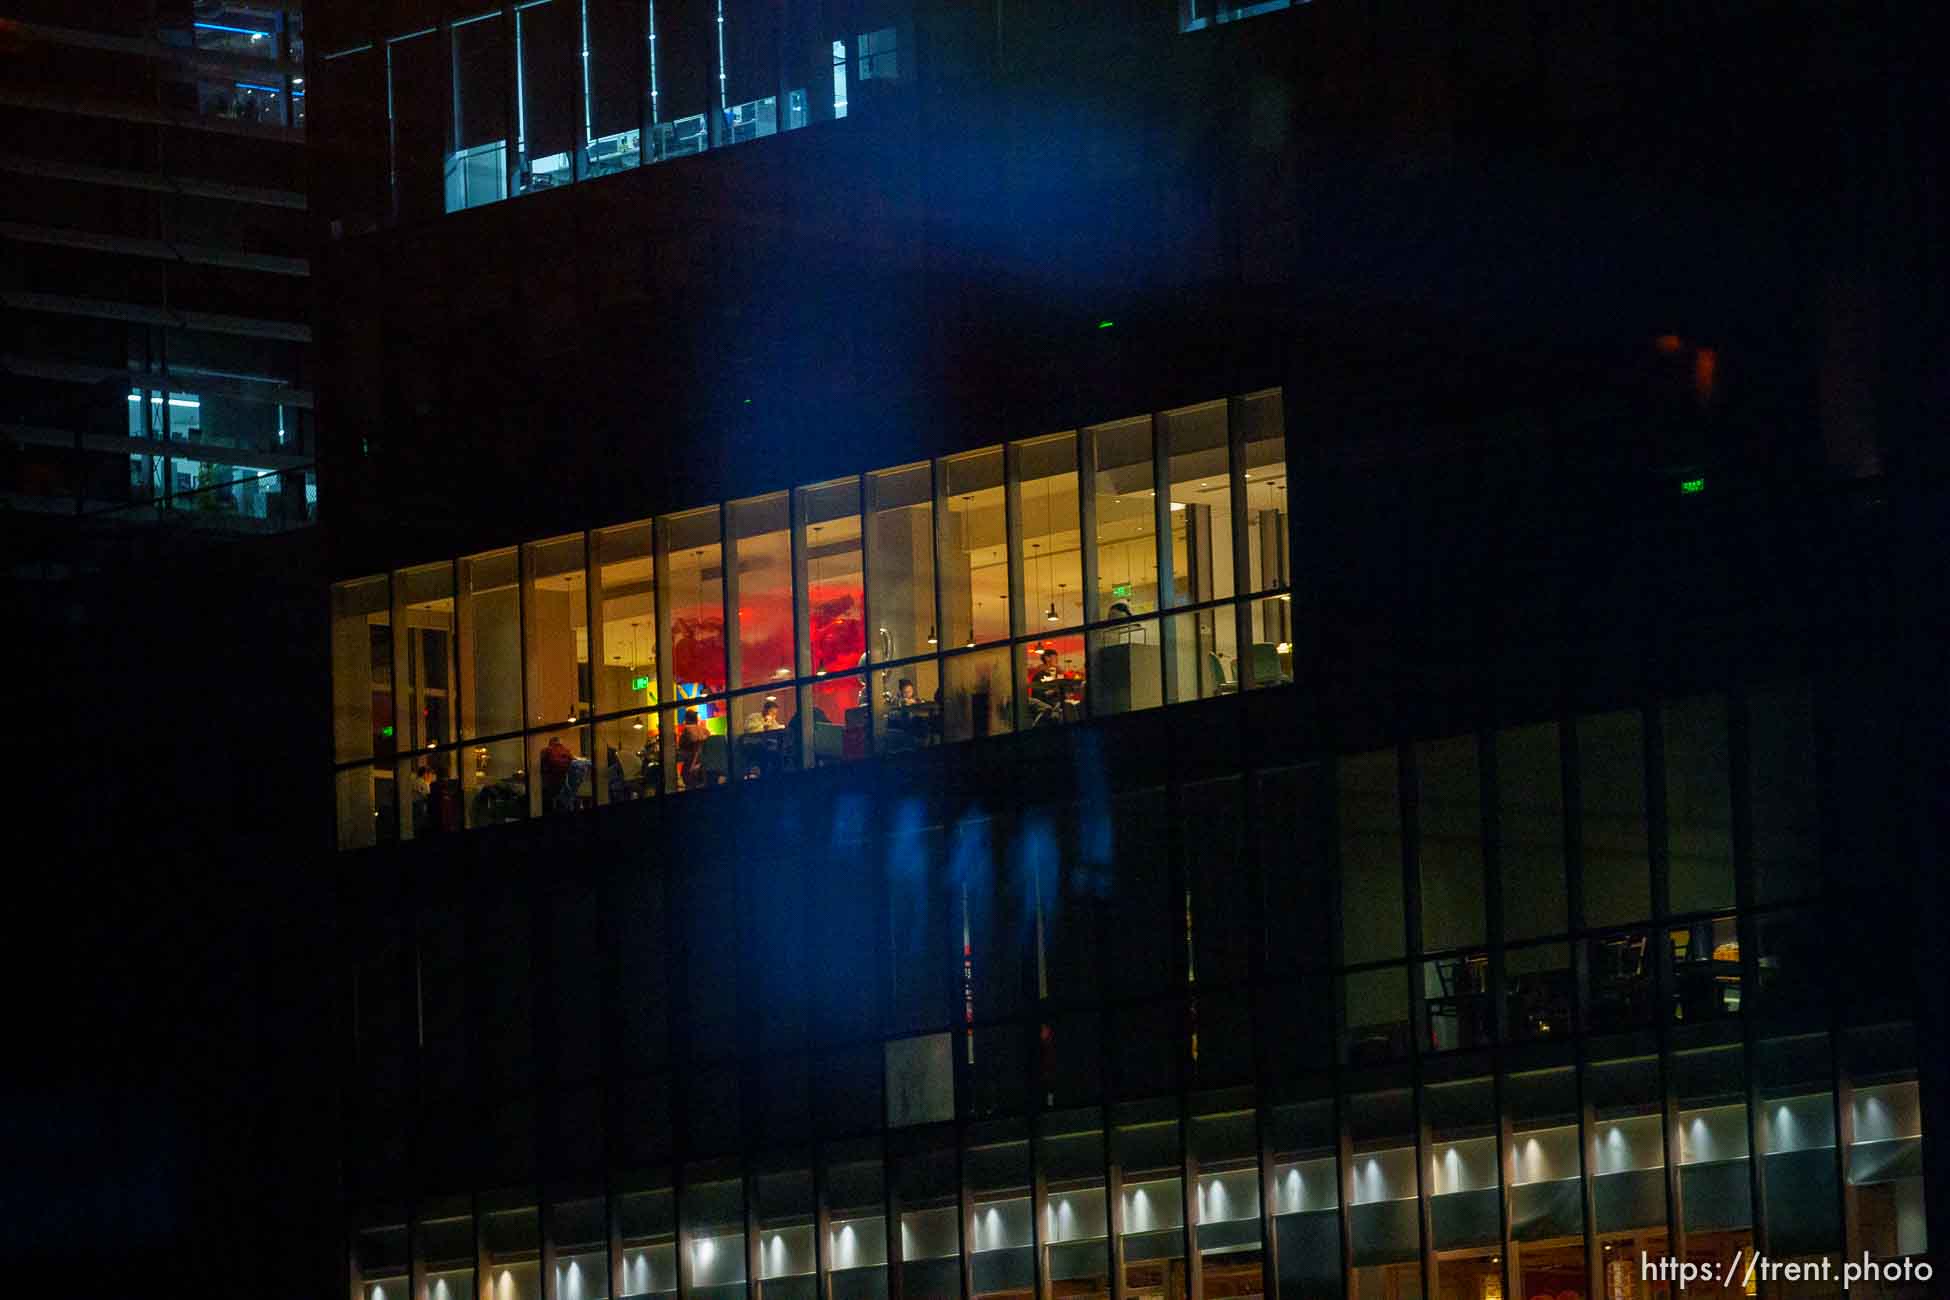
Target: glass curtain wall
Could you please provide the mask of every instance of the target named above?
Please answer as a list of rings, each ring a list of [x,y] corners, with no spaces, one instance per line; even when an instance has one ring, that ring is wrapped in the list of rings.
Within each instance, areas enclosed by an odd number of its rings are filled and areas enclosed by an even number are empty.
[[[1692,754],[1755,756],[1723,786],[1734,825],[1786,821],[1776,850],[1732,858],[1739,899],[1779,861],[1820,850],[1793,846],[1801,820],[1752,796],[1760,706],[1775,693],[1716,700],[1682,745],[1670,725],[1623,771],[1616,752],[1580,753],[1588,717],[1403,745],[1328,765],[1119,790],[1104,839],[1086,811],[1047,801],[997,817],[900,803],[854,810],[893,829],[809,866],[827,886],[844,861],[885,860],[885,883],[829,890],[815,904],[864,945],[890,934],[883,1018],[832,1019],[814,1090],[797,1066],[788,1146],[711,1163],[748,1072],[780,1073],[771,1017],[740,1046],[734,961],[697,937],[738,932],[775,954],[760,1000],[785,1001],[803,956],[790,856],[769,857],[747,875],[687,863],[679,890],[621,899],[620,1008],[562,1034],[553,1069],[529,1062],[524,1045],[602,982],[569,936],[589,933],[595,904],[556,912],[552,957],[529,950],[530,919],[512,897],[432,898],[360,954],[355,1106],[378,1107],[400,1094],[410,1053],[421,1049],[437,1096],[464,1100],[471,1061],[492,1096],[592,1077],[594,1064],[563,1065],[609,1032],[624,1046],[615,1150],[668,1159],[642,1141],[675,1069],[691,1074],[679,1186],[666,1171],[618,1171],[606,1200],[591,1185],[508,1188],[518,1177],[412,1206],[365,1205],[350,1229],[356,1300],[393,1300],[422,1276],[430,1299],[676,1295],[742,1297],[755,1285],[790,1296],[880,1300],[898,1267],[904,1296],[1207,1297],[1374,1295],[1656,1295],[1638,1261],[1667,1254],[1719,1269],[1763,1246],[1772,1259],[1899,1258],[1928,1250],[1915,1030],[1831,998],[1821,913],[1797,903],[1576,928],[1554,918],[1566,884],[1577,895],[1576,827],[1479,822],[1468,811],[1535,808],[1598,778],[1672,790]],[[353,674],[368,709],[379,676],[432,719],[441,713],[429,660],[492,644],[496,612],[522,626],[548,575],[577,572],[580,540],[555,538],[503,551],[342,587],[334,610],[335,670]],[[1546,892],[1536,930],[1504,946],[1505,994],[1476,1039],[1439,1031],[1433,962],[1496,954],[1493,909],[1454,905],[1456,932],[1409,929],[1409,895],[1437,901],[1449,865],[1482,873],[1499,841],[1530,843],[1536,860],[1509,872]],[[674,558],[662,524],[592,540],[592,607]],[[658,1011],[672,927],[655,910],[674,899],[700,999],[675,1035]],[[1268,817],[1253,833],[1175,844],[1158,809],[1174,805],[1189,825],[1223,820],[1247,787],[1267,792]],[[1323,910],[1278,877],[1320,886],[1338,842],[1342,889],[1395,898],[1393,916]],[[1251,993],[1253,1051],[1221,1050],[1233,1023],[1213,1012],[1236,987]],[[1701,1014],[1680,973],[1695,951],[1712,963],[1715,1014]],[[372,772],[371,717],[340,732],[352,774]],[[848,520],[845,484],[835,510],[800,508],[795,534],[806,574],[812,519]],[[1264,881],[1264,931],[1217,895]],[[1268,967],[1226,953],[1262,941],[1301,949]],[[1201,993],[1192,1016],[1172,977],[1180,942]],[[458,720],[451,741],[433,729],[435,755],[476,740]],[[854,987],[822,973],[821,995],[841,1001]],[[746,916],[749,880],[777,888]],[[469,1024],[463,1003],[508,1013]],[[717,1053],[708,1069],[688,1070],[692,1050]]]

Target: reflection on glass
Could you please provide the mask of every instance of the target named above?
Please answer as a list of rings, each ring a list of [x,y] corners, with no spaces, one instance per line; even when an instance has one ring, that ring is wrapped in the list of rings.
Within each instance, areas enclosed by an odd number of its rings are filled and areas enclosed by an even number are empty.
[[[900,1217],[901,1292],[905,1300],[956,1300],[961,1294],[959,1254],[961,1249],[955,1152],[951,1149],[928,1148],[897,1157],[894,1176],[899,1195]]]
[[[760,1278],[764,1294],[778,1300],[811,1300],[816,1295],[813,1179],[810,1167],[795,1167],[789,1160],[781,1167],[761,1170],[754,1179]]]
[[[887,1251],[882,1158],[877,1140],[832,1144],[825,1148],[826,1169],[825,1190],[828,1231],[827,1254],[833,1300],[885,1300]]]
[[[1049,1112],[1040,1119],[1041,1157],[1047,1190],[1043,1239],[1048,1243],[1048,1273],[1052,1296],[1062,1300],[1097,1300],[1110,1294],[1107,1215],[1104,1186],[1105,1140],[1099,1111],[1087,1110]]]
[[[352,1300],[406,1300],[408,1257],[407,1225],[400,1223],[359,1229],[354,1235],[353,1258],[357,1271],[358,1285]]]
[[[972,1206],[966,1232],[974,1280],[972,1295],[981,1300],[1010,1295],[1033,1285],[1032,1249],[1031,1176],[1028,1141],[1020,1121],[986,1122],[970,1126],[964,1157],[964,1173]]]
[[[872,585],[869,595],[875,628],[866,648],[875,663],[935,653],[940,638],[934,603],[934,520],[930,466],[924,463],[868,475],[871,520],[869,539]]]
[[[1419,1175],[1414,1144],[1415,1123],[1411,1092],[1388,1081],[1377,1080],[1371,1087],[1354,1091],[1347,1101],[1347,1120],[1352,1142],[1351,1194],[1348,1211],[1355,1272],[1361,1295],[1386,1294],[1382,1288],[1419,1284],[1420,1235],[1417,1205]]]
[[[533,1204],[520,1204],[518,1195],[484,1197],[485,1206],[505,1205],[509,1208],[484,1208],[481,1221],[482,1265],[486,1273],[484,1280],[498,1300],[541,1300],[540,1253],[540,1231],[537,1210]]]
[[[1501,1279],[1494,1248],[1500,1241],[1499,1173],[1493,1081],[1463,1061],[1451,1068],[1439,1067],[1429,1080],[1424,1105],[1430,1132],[1429,1190],[1435,1249],[1442,1252],[1441,1275],[1444,1287],[1459,1281],[1464,1295],[1480,1296],[1484,1279]]]
[[[1132,619],[1089,633],[1089,658],[1088,705],[1091,716],[1105,716],[1158,707],[1163,703],[1164,668],[1161,629],[1157,619]]]
[[[1342,1294],[1339,1230],[1340,1183],[1335,1152],[1337,1138],[1332,1099],[1316,1098],[1270,1107],[1267,1116],[1272,1165],[1272,1230],[1277,1234],[1281,1295],[1302,1300],[1322,1300]]]
[[[1220,400],[1164,413],[1170,450],[1169,468],[1175,605],[1192,604],[1235,594],[1227,402]]]
[[[950,656],[943,661],[943,726],[945,739],[952,743],[1011,731],[1014,702],[1009,652],[1005,647]]]

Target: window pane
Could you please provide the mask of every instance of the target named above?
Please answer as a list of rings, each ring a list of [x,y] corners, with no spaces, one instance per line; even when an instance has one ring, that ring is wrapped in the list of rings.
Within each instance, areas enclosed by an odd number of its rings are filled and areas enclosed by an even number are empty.
[[[1737,1252],[1752,1251],[1752,1214],[1746,1073],[1739,1045],[1674,1052],[1673,1081],[1678,1103],[1679,1156],[1688,1260],[1715,1262],[1722,1277]]]
[[[652,87],[653,115],[657,124],[652,158],[659,160],[699,152],[711,146],[708,120],[720,110],[720,97],[715,81],[716,62],[716,0],[659,0],[652,10]]]
[[[516,8],[515,21],[519,49],[516,178],[517,192],[532,192],[570,183],[574,174],[573,155],[578,143],[575,120],[575,80],[580,74],[581,0],[542,0]]]
[[[1240,679],[1237,657],[1237,624],[1231,606],[1219,606],[1208,610],[1168,615],[1163,621],[1163,655],[1175,703],[1210,698],[1238,691]]]
[[[1581,777],[1581,807],[1586,926],[1606,926],[1644,919],[1651,909],[1641,718],[1636,712],[1624,711],[1577,720],[1577,735]]]
[[[1123,1249],[1126,1287],[1132,1295],[1169,1293],[1172,1275],[1182,1272],[1185,1246],[1181,1139],[1175,1104],[1144,1102],[1114,1108],[1113,1155],[1122,1173]]]
[[[1488,954],[1479,950],[1425,961],[1421,967],[1428,1022],[1425,1051],[1445,1051],[1486,1046],[1494,1039],[1493,1006],[1489,985]]]
[[[1818,808],[1813,719],[1806,687],[1799,685],[1753,694],[1748,703],[1750,738],[1750,799],[1752,804],[1755,895],[1763,903],[1815,898],[1821,890]]]
[[[732,766],[731,777],[740,781],[767,778],[803,766],[798,730],[793,724],[798,712],[798,692],[789,685],[733,697],[729,703]]]
[[[406,1224],[398,1224],[365,1228],[354,1234],[353,1256],[361,1288],[355,1292],[353,1300],[405,1300],[408,1268],[408,1241]]]
[[[933,511],[930,467],[926,463],[877,473],[869,477],[872,506],[870,553],[873,590],[868,594],[876,630],[867,647],[873,662],[879,662],[933,653],[939,640],[934,607]]]
[[[1234,583],[1227,403],[1221,399],[1165,414],[1171,452],[1169,465],[1175,606],[1234,595]]]
[[[441,41],[432,32],[387,43],[388,102],[392,113],[392,170],[393,200],[399,220],[412,223],[443,212],[443,182],[449,126],[451,70],[441,55]]]
[[[463,746],[460,752],[461,781],[465,824],[470,827],[491,825],[523,819],[530,814],[529,771],[525,739],[520,736]]]
[[[332,646],[335,758],[342,762],[393,753],[393,729],[390,585],[385,575],[335,585],[332,592]]]
[[[877,752],[900,752],[939,743],[942,732],[942,719],[939,670],[936,661],[930,659],[878,670],[873,674],[872,703],[874,722],[874,744]]]
[[[1250,395],[1240,401],[1240,412],[1245,423],[1244,444],[1249,592],[1283,591],[1291,587],[1283,395],[1276,389]],[[1290,634],[1276,639],[1290,640]]]
[[[454,685],[456,678],[454,623],[454,574],[452,564],[443,563],[402,571],[398,576],[402,614],[401,670],[403,691],[401,750],[415,752],[453,744],[459,737],[454,707]]]
[[[769,135],[778,130],[778,101],[781,24],[777,0],[722,0],[719,39],[723,57],[722,90],[729,142],[734,143]]]
[[[894,1179],[899,1191],[902,1273],[903,1300],[956,1300],[961,1294],[959,1257],[960,1236],[954,1150],[925,1149],[902,1156],[896,1161]]]
[[[1385,1086],[1356,1091],[1348,1098],[1347,1119],[1353,1148],[1352,1193],[1348,1215],[1360,1295],[1385,1294],[1383,1286],[1419,1285],[1418,1169],[1415,1155],[1413,1106],[1409,1089]]]
[[[1476,738],[1468,736],[1418,744],[1416,748],[1419,783],[1419,867],[1421,876],[1423,944],[1426,949],[1439,950],[1483,943],[1485,936],[1484,897],[1485,882],[1481,840],[1481,792]]]
[[[973,1296],[980,1300],[1018,1293],[1033,1283],[1029,1145],[1021,1120],[971,1125],[964,1155],[964,1170],[973,1211],[966,1232],[973,1273]]]
[[[792,564],[787,497],[783,492],[729,505],[728,514],[735,559],[736,587],[732,597],[736,607],[738,661],[734,688],[764,685],[793,678],[795,661]]]
[[[560,1300],[607,1300],[609,1289],[608,1235],[602,1197],[589,1197],[557,1202],[551,1211],[555,1253],[553,1294]]]
[[[940,579],[946,646],[957,647],[1006,639],[1010,631],[1006,523],[1002,484],[1003,452],[998,448],[949,459],[941,464],[947,516]]]
[[[1094,440],[1096,455],[1096,534],[1099,617],[1108,619],[1159,608],[1155,513],[1156,508],[1152,421],[1147,415],[1087,429],[1083,435]]]
[[[1469,1075],[1452,1079],[1431,1079],[1423,1102],[1431,1131],[1430,1194],[1435,1246],[1440,1251],[1468,1250],[1455,1258],[1444,1254],[1441,1272],[1446,1283],[1452,1275],[1462,1284],[1461,1296],[1482,1296],[1482,1283],[1501,1274],[1489,1248],[1499,1243],[1499,1168],[1493,1083],[1489,1077]]]
[[[594,534],[594,601],[597,612],[596,645],[600,665],[595,672],[595,707],[600,713],[654,706],[658,701],[656,589],[651,524],[646,521],[599,531]]]
[[[586,810],[594,806],[596,770],[590,755],[590,733],[586,726],[559,726],[530,733],[527,738],[526,767],[532,775],[530,815],[546,816]]]
[[[1557,727],[1550,723],[1499,732],[1496,739],[1498,825],[1505,933],[1508,938],[1518,939],[1565,933],[1568,924],[1563,845],[1563,794]]]
[[[818,680],[807,690],[815,713],[813,759],[815,765],[865,757],[870,722],[865,677],[857,675],[830,676],[863,667],[867,661],[859,483],[854,478],[800,491],[807,570],[810,668]]]
[[[581,0],[582,35],[587,54],[581,62],[586,104],[583,121],[578,124],[578,142],[583,146],[585,175],[601,176],[638,166],[641,154],[640,141],[642,113],[650,92],[644,76],[648,54],[646,21],[649,7],[640,0]]]
[[[1108,1223],[1104,1190],[1105,1142],[1100,1111],[1089,1109],[1048,1113],[1041,1118],[1041,1159],[1047,1184],[1047,1207],[1044,1227],[1052,1296],[1062,1300],[1101,1300],[1109,1295]]]
[[[1009,652],[1005,647],[950,656],[943,661],[943,730],[946,741],[955,742],[1011,732],[1014,702]]]
[[[1260,1198],[1257,1126],[1249,1091],[1243,1090],[1194,1099],[1190,1130],[1198,1163],[1196,1234],[1207,1295],[1246,1299],[1264,1294],[1260,1225]]]
[[[1769,1252],[1780,1259],[1812,1259],[1841,1249],[1832,1055],[1827,1034],[1818,1032],[1757,1041],[1752,1066],[1763,1102],[1759,1131],[1765,1165],[1766,1207]]]
[[[1271,1227],[1278,1239],[1278,1258],[1282,1296],[1311,1300],[1338,1300],[1342,1293],[1339,1234],[1339,1182],[1333,1101],[1314,1100],[1269,1108],[1267,1119],[1272,1150],[1274,1203]]]
[[[1588,1068],[1588,1086],[1594,1107],[1596,1157],[1594,1194],[1599,1231],[1607,1236],[1645,1229],[1660,1230],[1655,1244],[1663,1245],[1666,1207],[1658,1061],[1649,1038],[1642,1042],[1626,1042]]]
[[[1663,708],[1667,821],[1670,862],[1670,911],[1680,914],[1734,905],[1734,887],[1731,845],[1730,766],[1725,698],[1711,696],[1666,704]]]
[[[505,199],[508,193],[508,36],[502,16],[498,12],[483,18],[455,23],[452,30],[455,84],[454,108],[455,148],[445,158],[444,187],[446,211],[452,212]]]
[[[520,731],[522,723],[521,631],[516,552],[512,548],[463,559],[460,563],[460,621],[461,735],[471,738]]]
[[[1397,757],[1392,749],[1342,759],[1337,768],[1342,883],[1343,963],[1353,964],[1399,956],[1403,951],[1405,919],[1402,885],[1402,854]]]
[[[1575,997],[1569,945],[1561,942],[1509,948],[1505,958],[1506,1001],[1510,1038],[1518,1041],[1565,1037],[1575,1031]],[[1649,1007],[1649,985],[1631,983],[1634,978],[1618,966],[1613,973],[1618,982],[1606,988],[1607,995],[1618,1000],[1611,1007],[1620,1016],[1612,1024],[1644,1023],[1625,1018],[1636,995],[1642,1007]],[[1629,950],[1611,954],[1629,960]],[[1641,971],[1637,979],[1649,979],[1649,971]],[[1594,999],[1600,996],[1594,974]],[[1642,958],[1644,947],[1642,939],[1637,951]]]
[[[1398,966],[1351,973],[1344,977],[1344,1009],[1346,1029],[1345,1060],[1354,1066],[1378,1065],[1407,1056],[1409,1047],[1409,1002],[1405,971]]]
[[[1737,923],[1732,916],[1696,920],[1668,930],[1674,968],[1674,1018],[1690,1025],[1738,1014],[1742,1007],[1742,966]]]
[[[531,727],[557,724],[586,716],[590,711],[591,694],[588,673],[588,637],[583,538],[578,534],[527,546],[528,580],[522,595],[522,607],[526,616],[524,658],[527,674],[527,704]]]
[[[1018,698],[1023,708],[1017,724],[1022,727],[1063,725],[1082,720],[1085,701],[1085,641],[1082,635],[1043,637],[1017,647],[1017,674],[1025,686]]]
[[[691,1294],[716,1300],[736,1300],[745,1293],[746,1270],[743,1186],[730,1165],[692,1166],[687,1173],[682,1210],[690,1243]]]
[[[475,1220],[465,1197],[440,1198],[425,1207],[421,1224],[427,1273],[427,1293],[429,1300],[471,1300],[475,1295]]]
[[[726,686],[723,574],[718,510],[709,508],[670,517],[666,522],[668,537],[667,617],[669,621],[673,679],[678,700],[720,693]]]
[[[483,1258],[486,1280],[497,1300],[541,1300],[540,1257],[540,1231],[537,1210],[533,1203],[521,1204],[518,1194],[483,1197],[488,1206],[517,1202],[510,1208],[484,1208],[481,1226]]]
[[[1125,620],[1112,627],[1089,633],[1089,677],[1088,704],[1092,716],[1104,716],[1158,707],[1163,703],[1162,631],[1157,619]]]
[[[778,1167],[761,1170],[753,1180],[757,1203],[754,1208],[759,1234],[758,1256],[763,1293],[777,1300],[812,1300],[817,1291],[815,1273],[813,1178],[806,1156],[777,1160]]]
[[[677,1290],[674,1203],[673,1193],[664,1179],[650,1178],[636,1184],[637,1190],[621,1191],[616,1198],[616,1214],[621,1241],[622,1296],[674,1295]]]
[[[1065,433],[1017,444],[1015,450],[1020,478],[1021,541],[1015,559],[1022,572],[1024,608],[1018,612],[1017,624],[1025,630],[1076,626],[1083,623],[1078,494],[1075,435]]]
[[[832,1300],[884,1300],[887,1293],[886,1265],[887,1251],[882,1159],[878,1141],[862,1141],[828,1145],[822,1150],[826,1163],[825,1196],[829,1225],[828,1254]]]

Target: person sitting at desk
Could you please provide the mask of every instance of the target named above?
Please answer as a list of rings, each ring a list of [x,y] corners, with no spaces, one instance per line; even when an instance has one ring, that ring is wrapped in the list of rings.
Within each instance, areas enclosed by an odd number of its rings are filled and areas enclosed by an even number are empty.
[[[903,742],[902,747],[921,747],[929,742],[933,724],[929,716],[930,706],[919,697],[915,682],[909,678],[900,678],[886,723],[890,737],[899,736]]]
[[[780,717],[780,707],[776,697],[766,696],[759,711],[748,715],[744,726],[745,738],[743,745],[746,778],[769,776],[781,763],[783,748],[785,724]]]
[[[1058,660],[1058,652],[1052,647],[1046,647],[1041,651],[1040,663],[1031,670],[1029,677],[1029,696],[1032,709],[1031,726],[1062,722],[1066,720],[1064,713],[1065,684]]]

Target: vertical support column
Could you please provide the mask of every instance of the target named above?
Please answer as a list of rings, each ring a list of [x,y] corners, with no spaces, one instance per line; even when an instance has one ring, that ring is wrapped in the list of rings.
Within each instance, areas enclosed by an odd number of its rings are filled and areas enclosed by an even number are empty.
[[[831,1256],[831,1221],[825,1152],[822,1146],[816,1144],[812,1152],[813,1164],[814,1211],[813,1221],[815,1276],[815,1300],[832,1300]]]
[[[1076,456],[1079,499],[1079,550],[1081,581],[1080,602],[1081,620],[1087,626],[1093,626],[1101,619],[1099,586],[1097,533],[1097,439],[1090,429],[1079,429],[1076,438]],[[1089,684],[1098,680],[1097,636],[1085,633],[1085,708],[1092,713],[1099,694],[1089,689]]]
[[[1019,444],[1007,443],[1004,449],[1003,462],[1010,643],[1009,653],[1011,689],[1014,706],[1013,729],[1022,731],[1028,727],[1031,717],[1030,703],[1025,686],[1025,665],[1019,657],[1024,651],[1016,642],[1029,630],[1029,616],[1024,607],[1024,580],[1021,487],[1021,460]]]
[[[1683,1181],[1680,1160],[1683,1150],[1676,1090],[1672,1020],[1674,976],[1668,920],[1670,912],[1670,864],[1666,783],[1664,777],[1663,713],[1655,700],[1642,706],[1643,755],[1642,770],[1645,784],[1653,930],[1652,943],[1657,972],[1654,1018],[1658,1048],[1667,1207],[1668,1254],[1675,1259],[1686,1259]]]
[[[1175,662],[1175,624],[1168,612],[1176,603],[1170,499],[1170,435],[1168,419],[1161,412],[1151,415],[1154,498],[1153,522],[1157,572],[1158,605],[1164,704],[1170,704],[1178,701],[1178,682],[1173,670]]]
[[[590,51],[585,0],[578,0],[576,7],[576,49],[575,74],[572,79],[571,178],[577,182],[588,179],[588,154],[589,134],[584,125],[591,120],[588,92],[588,63]],[[612,1290],[611,1296],[620,1296],[620,1290]]]
[[[1595,1165],[1596,1155],[1595,1108],[1591,1100],[1589,1039],[1586,1033],[1590,995],[1589,946],[1582,937],[1587,927],[1582,848],[1582,781],[1578,734],[1574,715],[1566,712],[1558,720],[1568,921],[1573,937],[1572,952],[1577,1033],[1576,1094],[1579,1108],[1580,1198],[1587,1293],[1603,1295],[1602,1254],[1598,1241],[1595,1190]],[[1505,1295],[1515,1295],[1515,1274],[1509,1251],[1505,1251]]]
[[[521,193],[520,178],[526,167],[527,155],[521,59],[521,20],[516,5],[509,0],[501,8],[501,21],[505,24],[507,56],[504,71],[504,82],[507,94],[507,112],[505,121],[504,174],[504,189],[506,196],[513,197]]]
[[[1181,1153],[1181,1181],[1182,1229],[1185,1253],[1185,1300],[1204,1300],[1202,1257],[1199,1248],[1199,1195],[1200,1159],[1191,1109],[1189,1090],[1182,1084],[1179,1091],[1179,1122]]]
[[[788,494],[788,518],[795,676],[810,680],[814,671],[811,655],[809,564],[807,541],[807,505],[805,488],[794,488]],[[793,721],[800,766],[811,767],[813,759],[813,712],[808,699],[802,698],[796,702]],[[871,629],[863,626],[863,631],[871,636]]]
[[[726,662],[726,688],[728,692],[738,690],[743,684],[741,635],[737,619],[740,599],[739,564],[735,526],[735,512],[729,502],[718,505],[720,549],[722,574],[721,591],[725,636]],[[735,719],[727,706],[727,733],[735,741]]]
[[[395,838],[402,841],[412,838],[413,831],[411,774],[425,744],[413,703],[423,703],[424,676],[414,670],[422,667],[414,650],[414,638],[407,624],[404,583],[398,569],[388,574],[391,654],[391,688],[389,695],[393,708],[395,809]],[[409,683],[417,683],[420,689],[409,691]]]
[[[528,773],[526,784],[530,817],[540,817],[550,812],[542,803],[542,785],[527,734],[528,730],[544,720],[530,712],[531,698],[540,695],[538,678],[539,666],[528,654],[534,603],[530,598],[535,578],[534,549],[532,543],[516,546],[517,576],[518,632],[520,651],[522,702],[521,719],[523,764]],[[546,719],[552,725],[559,725],[559,719]]]
[[[930,459],[931,509],[933,544],[934,636],[937,643],[933,648],[936,655],[938,707],[946,692],[944,666],[940,656],[952,636],[944,601],[943,567],[947,562],[950,541],[947,472],[944,462],[938,459]],[[938,719],[938,725],[945,725],[945,721]]]
[[[1227,432],[1231,545],[1234,598],[1233,616],[1235,621],[1239,688],[1242,692],[1264,684],[1254,680],[1252,647],[1253,643],[1252,614],[1254,603],[1246,598],[1251,586],[1250,546],[1247,531],[1247,506],[1244,488],[1245,434],[1246,423],[1244,398],[1230,395],[1227,400]]]
[[[660,516],[652,521],[654,635],[656,648],[659,770],[664,793],[676,790],[675,745],[674,724],[678,715],[673,708],[675,689],[672,651],[670,542],[667,521]]]
[[[1123,1158],[1114,1123],[1114,1108],[1107,1106],[1102,1110],[1105,1147],[1105,1182],[1108,1267],[1110,1271],[1109,1300],[1130,1300],[1125,1272],[1124,1235],[1124,1195]]]
[[[880,626],[875,610],[876,580],[871,532],[878,501],[877,482],[871,473],[862,473],[858,478],[857,498],[859,505],[862,625],[865,630],[868,651],[865,684],[868,724],[866,742],[869,755],[874,751],[883,702],[875,686],[877,676],[884,676],[882,641],[879,636]]]
[[[762,1294],[761,1268],[763,1259],[759,1237],[760,1231],[758,1185],[751,1152],[747,1150],[743,1162],[741,1181],[743,1212],[743,1233],[745,1256],[745,1293],[748,1300],[759,1300]],[[751,1107],[748,1102],[746,1107],[748,1118]],[[556,1300],[553,1296],[544,1300]]]
[[[606,662],[605,627],[601,617],[603,606],[602,583],[602,557],[599,551],[601,532],[587,529],[583,535],[586,648],[585,654],[590,676],[590,694],[588,702],[592,713],[602,712],[601,688],[602,674]],[[606,765],[596,769],[593,778],[595,804],[602,807],[609,802],[609,780]],[[591,753],[595,754],[594,727],[591,731]]]
[[[1731,835],[1741,967],[1741,1020],[1749,1171],[1751,1246],[1754,1258],[1765,1259],[1770,1255],[1767,1227],[1766,1146],[1764,1101],[1758,1065],[1760,952],[1758,919],[1754,913],[1753,813],[1751,799],[1751,737],[1747,697],[1743,689],[1728,695],[1729,764]],[[1774,1279],[1755,1273],[1757,1294],[1765,1299],[1777,1294]]]
[[[1414,743],[1405,740],[1398,743],[1398,793],[1402,817],[1402,882],[1405,907],[1405,949],[1409,980],[1411,1037],[1409,1063],[1416,1166],[1417,1218],[1423,1296],[1438,1295],[1438,1262],[1435,1252],[1429,1173],[1432,1166],[1432,1134],[1424,1093],[1423,1055],[1431,1043],[1423,962],[1422,892],[1419,865],[1419,765]]]

